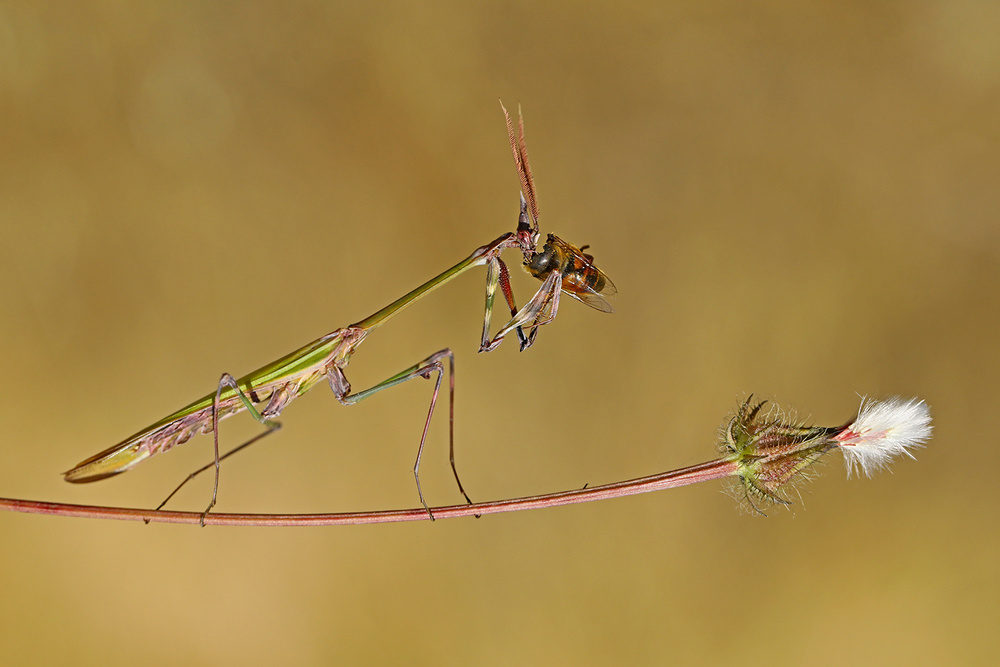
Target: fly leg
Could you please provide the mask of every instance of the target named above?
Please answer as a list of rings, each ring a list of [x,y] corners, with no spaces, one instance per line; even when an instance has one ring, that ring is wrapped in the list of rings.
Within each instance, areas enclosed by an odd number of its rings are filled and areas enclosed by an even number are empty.
[[[423,450],[445,370],[444,359],[448,360],[449,386],[449,457],[454,476],[459,489],[468,503],[472,503],[461,482],[456,468],[454,450],[454,355],[450,349],[444,349],[366,390],[352,393],[350,385],[340,368],[336,366],[330,366],[327,371],[327,378],[337,400],[345,405],[352,405],[371,396],[380,391],[417,377],[429,379],[432,373],[436,372],[437,376],[415,461],[413,471],[420,500],[429,517],[433,522],[434,516],[423,496],[419,478],[419,471]]]

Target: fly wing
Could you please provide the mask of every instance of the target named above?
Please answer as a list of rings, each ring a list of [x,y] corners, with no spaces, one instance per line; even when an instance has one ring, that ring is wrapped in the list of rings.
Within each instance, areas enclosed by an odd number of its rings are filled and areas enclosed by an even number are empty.
[[[615,296],[618,292],[616,285],[612,281],[605,273],[592,264],[591,265],[592,269],[598,273],[603,282],[603,286],[599,291],[599,293],[605,296]]]
[[[557,246],[562,254],[568,258],[567,266],[563,284],[566,292],[583,303],[602,312],[610,313],[614,310],[604,297],[617,295],[617,289],[612,280],[593,263],[593,257],[582,250],[550,233],[548,241]]]
[[[597,310],[609,314],[614,312],[613,307],[600,294],[587,287],[578,292],[571,289],[566,289],[562,292]]]

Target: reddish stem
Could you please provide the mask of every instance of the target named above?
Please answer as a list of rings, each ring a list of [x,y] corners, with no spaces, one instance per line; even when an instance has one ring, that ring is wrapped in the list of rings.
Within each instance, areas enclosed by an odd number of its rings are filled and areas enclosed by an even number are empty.
[[[730,476],[736,472],[737,464],[724,458],[655,475],[588,488],[506,500],[432,508],[435,519],[518,511],[608,499],[667,489]],[[204,525],[281,526],[333,525],[383,523],[428,520],[427,510],[421,508],[414,509],[324,514],[240,514],[210,513],[204,519]],[[74,517],[126,520],[153,522],[199,524],[202,520],[202,513],[80,505],[0,498],[0,510]]]

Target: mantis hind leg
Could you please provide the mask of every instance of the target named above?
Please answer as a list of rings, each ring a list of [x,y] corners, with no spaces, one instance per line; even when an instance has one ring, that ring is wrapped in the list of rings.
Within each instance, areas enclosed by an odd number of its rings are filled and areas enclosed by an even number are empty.
[[[353,393],[341,369],[332,365],[327,372],[328,381],[338,401],[345,405],[352,405],[383,390],[414,378],[430,379],[431,373],[437,372],[437,376],[414,465],[413,472],[420,500],[430,519],[434,520],[433,514],[424,498],[419,478],[419,471],[423,450],[445,370],[443,361],[447,358],[449,381],[449,460],[459,490],[468,503],[473,504],[460,480],[455,461],[454,434],[454,353],[446,348],[368,389]]]
[[[216,504],[221,468],[221,461],[238,452],[281,428],[281,423],[269,417],[277,415],[288,401],[282,401],[273,394],[269,404],[262,413],[255,408],[254,401],[260,402],[255,392],[251,389],[248,396],[239,386],[233,376],[225,372],[220,379],[212,406],[212,423],[214,447],[214,461],[193,472],[178,485],[157,507],[157,511],[163,508],[169,500],[189,482],[202,473],[214,467],[215,477],[211,502],[202,515],[202,526],[204,526],[204,519]],[[232,388],[253,418],[265,426],[265,431],[220,456],[218,436],[219,408],[222,393],[225,388]]]

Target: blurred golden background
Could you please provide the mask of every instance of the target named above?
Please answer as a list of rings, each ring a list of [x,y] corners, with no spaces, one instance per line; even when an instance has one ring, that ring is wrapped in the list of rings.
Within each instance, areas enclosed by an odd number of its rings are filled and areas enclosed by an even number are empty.
[[[515,226],[519,188],[497,99],[522,105],[544,232],[587,245],[621,292],[609,317],[569,300],[523,355],[511,341],[489,354],[477,355],[485,271],[461,277],[371,336],[347,370],[354,387],[366,387],[448,345],[457,353],[457,460],[471,496],[484,500],[581,487],[658,472],[714,458],[718,426],[749,392],[773,399],[824,425],[841,424],[856,412],[860,395],[922,397],[931,405],[936,430],[928,447],[874,479],[847,479],[837,453],[791,508],[751,517],[715,483],[602,503],[430,524],[298,529],[202,528],[0,514],[0,662],[125,664],[661,664],[670,662],[800,664],[985,664],[998,660],[998,450],[991,437],[1000,397],[997,345],[1000,320],[1000,4],[984,1],[919,2],[443,3],[0,4],[0,407],[0,496],[153,507],[194,467],[209,460],[212,440],[203,437],[105,483],[70,487],[58,473],[213,389],[224,370],[239,376],[333,329],[358,321]],[[283,413],[284,431],[224,465],[218,511],[294,512],[382,509],[417,505],[410,469],[432,385],[412,381],[346,410],[322,384]],[[442,411],[433,424],[421,478],[432,505],[459,502],[447,462],[447,421]],[[207,478],[182,493],[173,508],[201,510],[211,494]],[[222,441],[233,446],[259,429],[247,416],[225,422]],[[522,303],[538,284],[518,269],[513,286]]]

